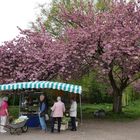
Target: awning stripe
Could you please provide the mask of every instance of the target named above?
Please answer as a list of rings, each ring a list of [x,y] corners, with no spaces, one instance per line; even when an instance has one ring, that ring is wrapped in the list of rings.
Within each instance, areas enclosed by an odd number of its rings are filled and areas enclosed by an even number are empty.
[[[41,89],[39,88],[43,89],[44,88],[53,89],[65,91],[73,93],[81,94],[82,92],[82,87],[77,85],[62,83],[57,82],[45,81],[37,81],[33,82],[22,82],[16,83],[6,84],[0,85],[0,91],[13,90],[31,89]]]

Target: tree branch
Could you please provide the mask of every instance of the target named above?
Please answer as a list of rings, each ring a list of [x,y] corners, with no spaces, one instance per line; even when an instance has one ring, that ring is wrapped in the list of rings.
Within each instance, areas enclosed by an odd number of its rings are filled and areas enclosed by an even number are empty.
[[[121,81],[120,90],[121,92],[129,85],[127,84],[129,79],[128,76],[125,80],[123,78]]]
[[[110,82],[111,85],[113,89],[118,91],[119,90],[113,76],[112,70],[113,72],[112,67],[108,74]]]
[[[127,86],[134,82],[134,81],[138,81],[136,80],[140,79],[140,76],[136,77],[138,78],[135,78],[131,81],[127,83]]]

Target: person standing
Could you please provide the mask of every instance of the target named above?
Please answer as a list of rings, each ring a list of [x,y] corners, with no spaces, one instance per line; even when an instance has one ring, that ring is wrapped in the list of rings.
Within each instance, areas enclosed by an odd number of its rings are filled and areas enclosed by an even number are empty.
[[[77,103],[75,99],[73,97],[71,100],[70,114],[71,120],[71,124],[72,128],[71,131],[77,131],[76,124],[77,110]]]
[[[40,95],[40,100],[39,113],[39,119],[42,130],[46,132],[47,131],[47,127],[45,119],[45,116],[47,111],[47,107],[45,95],[41,94],[43,95]]]
[[[7,120],[8,115],[9,117],[8,108],[8,102],[7,104],[8,100],[8,97],[4,97],[2,100],[2,102],[0,108],[0,125],[1,123],[0,129],[0,133],[5,133],[8,131],[4,130],[4,125],[5,127]]]
[[[54,126],[56,120],[58,123],[58,131],[60,134],[61,123],[63,115],[63,114],[65,111],[65,106],[63,102],[61,101],[61,97],[57,97],[57,102],[55,103],[54,104],[52,108],[51,109],[53,113],[52,116],[53,114],[52,121],[52,126],[51,131],[53,134],[54,130]]]

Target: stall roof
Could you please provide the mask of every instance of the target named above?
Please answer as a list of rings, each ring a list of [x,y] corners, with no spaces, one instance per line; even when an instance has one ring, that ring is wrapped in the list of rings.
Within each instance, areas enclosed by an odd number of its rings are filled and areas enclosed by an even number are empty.
[[[0,85],[0,91],[6,91],[15,90],[30,89],[53,89],[65,91],[77,94],[81,94],[82,92],[82,87],[78,85],[69,84],[65,83],[56,82],[46,81],[33,81],[29,82],[22,82],[16,83],[4,84]]]

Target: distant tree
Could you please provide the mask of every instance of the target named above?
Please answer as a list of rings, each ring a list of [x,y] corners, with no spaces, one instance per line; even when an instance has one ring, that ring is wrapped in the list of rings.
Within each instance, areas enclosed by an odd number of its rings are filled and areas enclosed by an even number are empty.
[[[32,23],[32,28],[36,30],[39,30],[40,24],[39,26],[41,20],[42,24],[43,23],[46,28],[47,32],[48,32],[55,37],[59,36],[59,34],[61,34],[63,30],[64,23],[59,18],[58,14],[60,9],[59,6],[60,6],[59,4],[61,3],[68,7],[69,9],[70,5],[70,0],[52,0],[52,2],[50,6],[50,8],[48,8],[48,5],[44,4],[43,5],[39,5],[40,13],[41,14],[37,17],[36,22],[32,22],[31,25]]]
[[[48,32],[55,37],[55,38],[61,36],[59,35],[63,34],[63,30],[66,23],[61,19],[59,15],[60,11],[61,4],[62,5],[66,6],[65,7],[69,12],[72,11],[73,7],[79,7],[81,3],[83,5],[83,9],[82,10],[86,12],[88,8],[88,1],[84,0],[82,1],[80,0],[53,0],[49,8],[48,9],[48,5],[44,4],[43,5],[39,5],[40,13],[41,14],[37,17],[36,22],[32,22],[31,25],[32,23],[32,28],[36,30],[39,30],[40,26],[40,20],[43,23],[46,28],[47,32]],[[67,21],[67,25],[72,26],[74,26],[74,23],[69,22],[69,24]],[[98,9],[102,8],[100,6],[96,5],[101,8]],[[95,0],[90,0],[93,1]],[[83,2],[84,1],[84,4]],[[103,9],[103,6],[102,7]]]
[[[98,0],[96,4],[96,10],[99,12],[103,12],[109,10],[112,0]]]

